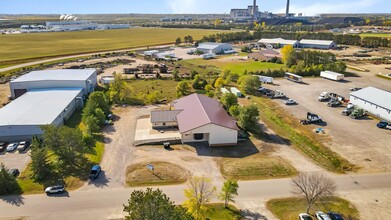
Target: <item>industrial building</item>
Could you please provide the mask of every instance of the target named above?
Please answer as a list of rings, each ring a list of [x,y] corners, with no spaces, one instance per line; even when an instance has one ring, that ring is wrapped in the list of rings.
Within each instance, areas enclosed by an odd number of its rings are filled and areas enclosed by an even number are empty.
[[[355,105],[376,116],[387,121],[391,122],[391,92],[386,91],[376,88],[372,87],[368,87],[363,89],[350,93],[350,102]]]
[[[10,89],[12,98],[17,98],[30,90],[38,89],[61,88],[81,88],[85,96],[92,92],[97,85],[97,69],[85,69],[81,70],[71,69],[62,69],[60,70],[51,70],[33,71],[18,78],[10,82]]]
[[[57,126],[61,125],[73,114],[76,109],[82,108],[83,104],[83,88],[64,88],[62,89],[45,89],[31,90],[24,94],[22,96],[0,109],[0,142],[10,142],[31,140],[33,135],[42,135],[43,133],[41,127],[47,125],[52,125]]]
[[[303,48],[323,49],[332,49],[337,48],[337,44],[333,41],[323,40],[312,40],[302,39],[300,42],[300,47]]]
[[[228,114],[217,100],[200,94],[193,94],[174,101],[171,106],[172,110],[155,111],[151,112],[151,120],[152,126],[161,128],[164,127],[178,127],[182,143],[201,142],[207,142],[211,146],[219,146],[236,145],[238,137],[238,128],[234,119],[230,116]]]
[[[202,52],[205,54],[226,54],[233,53],[236,51],[232,48],[231,44],[225,43],[205,42],[207,43],[201,43],[197,48],[197,50]]]
[[[261,44],[276,46],[277,47],[282,47],[286,45],[291,45],[295,48],[299,47],[299,41],[295,40],[286,40],[282,38],[275,38],[271,39],[267,38],[263,38],[257,42]]]
[[[73,21],[54,21],[46,22],[46,27],[48,30],[57,31],[70,31],[91,30],[97,30],[116,29],[126,29],[130,27],[130,25],[128,24],[100,24],[89,21],[79,20],[75,20]]]

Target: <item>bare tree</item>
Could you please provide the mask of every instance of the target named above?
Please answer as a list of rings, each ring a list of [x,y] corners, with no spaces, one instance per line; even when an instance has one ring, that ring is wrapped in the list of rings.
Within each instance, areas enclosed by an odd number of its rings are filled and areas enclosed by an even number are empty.
[[[293,187],[292,193],[301,196],[305,197],[307,204],[307,212],[308,214],[310,209],[317,200],[323,197],[332,196],[336,190],[336,186],[335,182],[331,179],[319,173],[300,173],[298,176],[293,178],[291,183]]]

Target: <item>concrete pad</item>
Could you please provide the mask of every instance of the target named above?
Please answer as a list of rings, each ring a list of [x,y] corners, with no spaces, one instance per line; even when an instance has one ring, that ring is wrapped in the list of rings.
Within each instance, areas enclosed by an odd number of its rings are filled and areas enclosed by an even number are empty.
[[[141,118],[137,120],[137,121],[135,137],[134,145],[136,146],[142,144],[153,143],[165,141],[179,140],[181,139],[181,135],[178,130],[174,129],[162,129],[163,132],[157,131],[158,130],[152,128],[152,123],[150,122],[150,118]]]

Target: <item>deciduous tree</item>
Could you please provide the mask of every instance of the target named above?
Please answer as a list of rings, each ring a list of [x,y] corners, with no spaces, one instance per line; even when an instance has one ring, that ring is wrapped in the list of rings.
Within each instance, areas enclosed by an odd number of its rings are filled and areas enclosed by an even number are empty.
[[[176,88],[177,96],[178,97],[186,96],[186,95],[190,94],[191,88],[189,84],[190,83],[188,83],[184,81],[180,82],[179,82]]]
[[[225,93],[221,96],[220,100],[223,105],[227,110],[231,108],[230,107],[238,104],[238,99],[236,95],[232,93]]]
[[[239,78],[238,83],[240,86],[243,92],[247,94],[253,94],[258,91],[259,87],[261,86],[261,82],[260,82],[258,77],[257,76],[247,75],[243,75],[243,76]]]
[[[154,220],[158,219],[177,220],[189,220],[194,219],[181,207],[176,207],[174,203],[159,189],[154,190],[150,188],[147,188],[146,191],[141,190],[137,190],[132,192],[129,201],[128,199],[128,204],[124,205],[124,211],[128,213],[128,214],[125,218],[129,220]]]
[[[258,108],[256,105],[252,104],[253,105],[244,106],[240,108],[240,112],[238,116],[237,117],[239,126],[248,131],[249,130],[256,128],[258,122],[259,112]]]
[[[292,45],[284,45],[286,46],[282,47],[281,51],[282,59],[285,65],[286,63],[286,66],[290,57],[294,51],[294,49]]]
[[[229,208],[228,207],[229,202],[234,202],[234,196],[237,195],[238,195],[238,190],[239,186],[237,181],[235,180],[229,180],[225,181],[223,186],[219,195],[219,199],[223,201],[224,201],[225,207],[225,208]]]
[[[204,205],[212,199],[215,193],[216,189],[212,184],[211,179],[207,178],[203,176],[199,177],[194,175],[187,184],[187,188],[184,192],[187,199],[183,204],[184,207],[187,208],[188,212],[192,214],[195,219],[200,219],[204,217],[207,210],[207,207]]]
[[[306,212],[309,213],[310,209],[316,201],[324,197],[332,196],[336,189],[335,182],[331,179],[319,173],[300,173],[298,176],[293,178],[291,183],[293,188],[293,193],[297,195],[302,196],[306,199],[307,204],[307,208]]]

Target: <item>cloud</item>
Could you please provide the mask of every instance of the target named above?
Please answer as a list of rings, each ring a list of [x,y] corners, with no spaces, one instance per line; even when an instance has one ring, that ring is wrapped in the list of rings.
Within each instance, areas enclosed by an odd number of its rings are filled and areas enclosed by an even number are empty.
[[[293,13],[302,13],[307,16],[312,15],[323,13],[356,13],[364,11],[369,7],[372,7],[382,1],[380,0],[360,0],[356,1],[344,2],[339,3],[335,1],[330,1],[327,3],[316,3],[308,5],[300,5],[291,3],[290,10]],[[284,13],[286,8],[281,8],[276,11],[279,13]]]
[[[167,0],[167,3],[171,9],[173,13],[180,14],[189,14],[198,11],[199,2],[196,0]]]

